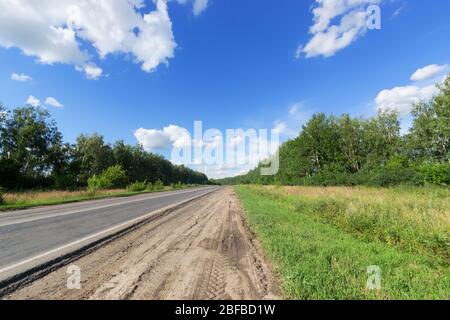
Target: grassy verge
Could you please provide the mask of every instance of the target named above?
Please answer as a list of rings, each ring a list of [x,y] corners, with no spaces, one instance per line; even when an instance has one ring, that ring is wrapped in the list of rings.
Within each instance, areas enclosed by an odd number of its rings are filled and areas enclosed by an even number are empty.
[[[264,248],[279,272],[286,297],[292,299],[450,299],[450,272],[448,254],[449,246],[450,206],[448,189],[401,189],[339,188],[285,188],[240,186],[236,189],[246,210],[249,222],[261,240]],[[381,290],[367,290],[368,275],[367,267],[377,265],[382,271]]]
[[[96,200],[109,198],[126,197],[142,194],[166,191],[171,191],[194,187],[196,186],[184,186],[182,187],[166,187],[162,190],[149,190],[137,192],[128,191],[127,189],[107,190],[99,190],[94,192],[86,190],[76,191],[32,191],[12,193],[6,193],[4,196],[4,203],[0,205],[0,212],[4,211],[24,209],[29,208],[43,206],[80,202],[90,200]]]

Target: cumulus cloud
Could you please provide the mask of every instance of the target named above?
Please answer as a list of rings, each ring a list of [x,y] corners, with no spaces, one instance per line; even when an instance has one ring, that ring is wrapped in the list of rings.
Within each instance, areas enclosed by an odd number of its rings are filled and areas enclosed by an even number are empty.
[[[299,46],[296,53],[296,57],[299,58],[304,54],[307,58],[319,56],[330,57],[334,55],[339,51],[347,47],[367,31],[367,6],[377,4],[381,1],[379,0],[316,0],[316,5],[313,10],[314,22],[310,29],[312,37],[305,46]],[[339,24],[331,24],[335,19],[339,19]]]
[[[402,86],[389,89],[382,90],[378,95],[375,100],[378,111],[396,111],[402,116],[409,114],[414,104],[424,101],[430,100],[433,96],[437,94],[438,92],[436,85],[430,85],[423,87],[414,86],[410,85],[411,86]]]
[[[11,76],[11,80],[15,81],[24,82],[31,81],[32,79],[31,77],[25,74],[21,73],[22,74],[12,73]]]
[[[150,151],[157,149],[165,149],[173,147],[178,148],[182,148],[186,146],[190,146],[191,140],[190,132],[186,129],[175,125],[169,125],[161,130],[155,129],[147,129],[141,128],[136,130],[134,134],[139,143],[143,146],[145,150]]]
[[[146,8],[147,4],[144,0],[122,0],[108,1],[86,0],[42,0],[38,1],[18,0],[0,1],[0,45],[7,48],[15,47],[20,48],[25,55],[35,57],[39,63],[46,64],[62,63],[75,65],[77,70],[84,71],[89,79],[96,79],[101,76],[103,71],[92,62],[93,57],[87,50],[92,47],[101,59],[110,54],[122,53],[131,55],[144,71],[149,72],[155,70],[158,65],[167,63],[169,59],[173,57],[176,46],[172,31],[172,23],[168,14],[167,0],[155,0],[155,8]]]
[[[411,80],[414,81],[421,81],[429,79],[438,75],[440,75],[448,71],[449,67],[448,65],[441,65],[433,64],[422,68],[420,68],[411,76]]]
[[[34,107],[39,107],[41,103],[39,99],[31,95],[27,98],[26,104]]]
[[[45,104],[51,106],[58,108],[63,108],[64,106],[57,100],[53,97],[47,97],[45,101]]]
[[[439,91],[437,85],[445,80],[445,75],[448,70],[448,65],[441,65],[434,64],[418,69],[409,79],[414,82],[408,85],[400,86],[380,91],[375,100],[376,107],[378,111],[393,111],[397,112],[402,116],[407,116],[411,111],[414,105],[420,102],[432,99]]]

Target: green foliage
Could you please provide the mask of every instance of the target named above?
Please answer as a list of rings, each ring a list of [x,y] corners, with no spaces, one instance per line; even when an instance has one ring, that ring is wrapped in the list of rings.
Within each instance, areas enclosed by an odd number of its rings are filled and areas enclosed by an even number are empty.
[[[2,164],[0,171],[0,180],[5,188],[28,188],[37,185],[45,187],[52,183],[47,174],[47,173],[60,171],[64,165],[64,156],[62,142],[62,135],[58,130],[54,121],[50,119],[49,113],[45,109],[28,106],[22,108],[18,108],[10,112],[3,111],[4,107],[0,108],[1,117],[0,122],[0,161]]]
[[[440,87],[440,94],[430,101],[417,104],[412,111],[414,119],[413,126],[408,136],[409,152],[410,157],[417,159],[421,159],[443,163],[450,161],[450,75]]]
[[[66,190],[73,189],[76,184],[76,177],[70,174],[56,174],[54,178],[54,185],[55,189],[60,190]]]
[[[126,183],[128,179],[125,171],[122,167],[121,165],[114,165],[105,170],[102,174],[105,178],[111,182],[111,186],[114,188],[119,188],[123,187]]]
[[[99,175],[95,175],[88,179],[88,188],[93,191],[97,190],[106,189],[118,188],[123,187],[127,180],[126,173],[120,165],[116,165],[108,168],[103,173]]]
[[[128,191],[133,192],[141,192],[147,190],[148,187],[147,182],[136,182],[131,184],[127,187],[127,189]]]
[[[446,186],[450,186],[450,163],[437,163],[431,164],[425,163],[420,166],[419,169],[423,176],[424,181],[427,183],[438,185]]]
[[[88,189],[93,192],[100,190],[110,189],[112,188],[112,184],[110,180],[106,177],[102,175],[99,176],[95,175],[88,179]]]
[[[380,186],[385,187],[398,185],[405,184],[418,185],[423,185],[423,181],[418,173],[412,169],[407,168],[398,170],[386,169],[379,169],[375,174],[371,175],[369,179],[367,184],[375,186]]]
[[[81,135],[77,138],[77,142],[75,148],[74,161],[77,166],[77,170],[80,180],[85,181],[94,175],[99,175],[114,164],[112,149],[109,145],[105,144],[103,136],[96,134],[90,136],[86,135]]]

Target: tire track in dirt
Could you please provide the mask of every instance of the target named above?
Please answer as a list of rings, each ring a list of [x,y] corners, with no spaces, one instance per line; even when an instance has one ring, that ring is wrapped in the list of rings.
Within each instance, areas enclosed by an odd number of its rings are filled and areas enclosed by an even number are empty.
[[[260,251],[258,242],[247,226],[243,213],[236,195],[232,188],[225,188],[207,196],[189,203],[159,219],[151,222],[90,254],[74,262],[82,271],[81,290],[70,290],[66,288],[67,268],[62,268],[31,284],[11,294],[7,299],[189,299],[274,299],[280,297],[280,291],[269,266]]]

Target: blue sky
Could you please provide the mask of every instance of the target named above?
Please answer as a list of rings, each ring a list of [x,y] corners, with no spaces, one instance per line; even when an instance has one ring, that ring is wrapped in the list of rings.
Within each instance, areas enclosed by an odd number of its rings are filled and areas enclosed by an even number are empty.
[[[139,127],[157,132],[171,124],[192,131],[194,120],[202,120],[205,128],[272,128],[277,124],[283,123],[283,140],[292,136],[312,112],[372,116],[378,108],[397,108],[406,118],[408,110],[401,106],[404,100],[427,98],[431,93],[426,88],[441,80],[450,62],[450,21],[448,17],[450,2],[446,0],[412,1],[400,0],[360,0],[361,4],[353,7],[343,0],[344,13],[336,11],[327,27],[342,26],[342,20],[348,13],[364,11],[369,4],[379,4],[383,20],[380,30],[363,30],[347,44],[330,54],[329,49],[309,58],[307,51],[301,51],[316,36],[308,31],[325,15],[327,1],[300,0],[201,0],[169,1],[147,33],[142,26],[142,40],[133,42],[111,40],[107,42],[103,33],[112,29],[101,29],[84,17],[72,23],[81,26],[76,32],[75,44],[67,42],[61,48],[38,43],[52,26],[71,31],[69,22],[49,19],[47,25],[34,21],[33,13],[47,18],[45,6],[55,0],[43,0],[40,7],[21,10],[6,0],[0,1],[0,47],[0,101],[10,108],[24,105],[31,95],[50,111],[67,141],[73,142],[80,133],[100,132],[109,143],[121,139],[133,144],[138,143],[134,134]],[[143,7],[131,9],[138,19],[155,10],[155,3],[146,0]],[[245,168],[235,168],[226,172],[207,172],[216,177],[242,172]],[[169,151],[162,145],[154,150],[169,157]],[[20,21],[30,22],[29,28],[18,30]],[[410,79],[416,71],[427,66],[414,79]],[[115,27],[116,22],[112,17],[108,23]],[[88,35],[82,33],[82,28],[92,32]],[[8,24],[7,15],[15,15]],[[81,0],[66,1],[77,5]],[[321,29],[328,36],[331,29]],[[64,106],[55,107],[55,100]],[[89,57],[78,57],[80,52]]]

